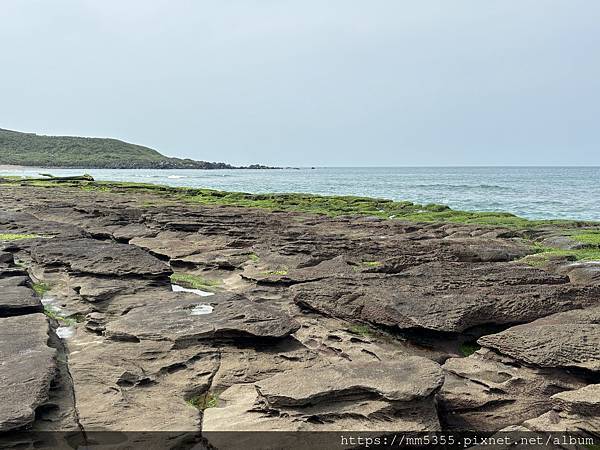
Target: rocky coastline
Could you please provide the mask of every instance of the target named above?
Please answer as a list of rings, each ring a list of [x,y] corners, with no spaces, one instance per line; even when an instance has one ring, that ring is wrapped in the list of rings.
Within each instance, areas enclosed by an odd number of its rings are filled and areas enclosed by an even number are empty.
[[[600,262],[574,259],[568,251],[597,251],[597,246],[575,242],[566,231],[575,226],[594,236],[597,224],[544,224],[534,227],[488,224],[393,219],[355,214],[330,216],[281,208],[264,209],[228,204],[194,204],[171,192],[71,184],[39,185],[0,180],[0,386],[5,397],[0,413],[0,436],[20,446],[13,433],[63,431],[84,435],[95,431],[192,433],[207,446],[223,447],[213,433],[232,431],[308,431],[423,432],[472,430],[489,435],[505,430],[533,431],[573,431],[600,439]],[[540,261],[536,247],[557,249]],[[186,441],[176,439],[168,445],[185,447]]]

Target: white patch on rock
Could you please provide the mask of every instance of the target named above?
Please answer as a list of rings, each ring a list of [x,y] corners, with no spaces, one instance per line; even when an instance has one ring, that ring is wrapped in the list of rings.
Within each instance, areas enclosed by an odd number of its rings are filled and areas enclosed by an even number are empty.
[[[41,303],[44,305],[48,305],[52,304],[57,300],[53,297],[49,296],[43,296],[41,300]]]
[[[191,310],[191,315],[203,315],[212,313],[214,309],[211,305],[205,304],[201,304],[196,306]]]
[[[181,286],[174,284],[172,284],[172,291],[175,292],[187,292],[192,293],[196,295],[203,296],[209,296],[214,295],[214,293],[197,289],[193,289],[185,288]]]
[[[64,339],[68,339],[74,336],[75,332],[75,328],[71,326],[60,326],[56,329],[56,333],[59,338]]]

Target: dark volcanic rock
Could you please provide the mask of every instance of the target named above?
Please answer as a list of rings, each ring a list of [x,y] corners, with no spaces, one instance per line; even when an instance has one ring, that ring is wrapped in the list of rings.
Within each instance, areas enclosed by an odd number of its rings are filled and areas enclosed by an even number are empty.
[[[43,307],[39,299],[35,296],[33,291],[26,287],[18,285],[6,285],[1,278],[0,281],[0,317],[17,316],[15,315],[29,314],[43,311]],[[20,283],[21,277],[12,277],[8,280],[14,280],[18,283]]]
[[[47,400],[50,384],[56,371],[55,358],[55,350],[47,346],[49,327],[49,322],[44,314],[33,314],[25,316],[4,318],[0,319],[0,390],[4,396],[0,410],[0,432],[25,426],[34,420],[35,410]]]
[[[478,342],[484,346],[523,362],[542,367],[576,367],[600,372],[600,306],[591,308],[574,310],[553,315],[525,324],[513,327],[500,333],[481,337]]]
[[[131,245],[87,239],[65,240],[53,240],[46,244],[37,246],[32,251],[32,258],[36,263],[46,266],[66,266],[74,272],[98,275],[119,276],[167,277],[172,272],[169,266],[141,249]]]
[[[200,298],[193,294],[169,293],[168,297],[159,302],[152,302],[143,307],[136,307],[122,317],[107,324],[105,333],[112,340],[170,340],[178,346],[186,346],[205,339],[218,338],[246,338],[250,337],[267,338],[282,338],[296,331],[300,325],[290,317],[274,308],[250,301],[244,297],[237,295],[218,294],[210,297]]]

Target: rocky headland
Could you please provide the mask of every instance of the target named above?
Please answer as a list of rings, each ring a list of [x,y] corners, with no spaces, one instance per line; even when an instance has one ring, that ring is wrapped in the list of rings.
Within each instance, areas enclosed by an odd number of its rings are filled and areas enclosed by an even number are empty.
[[[87,183],[51,183],[4,180],[0,185],[0,387],[4,395],[0,416],[0,433],[65,430],[84,435],[98,430],[193,432],[208,445],[219,447],[218,431],[442,431],[474,430],[489,434],[508,429],[537,431],[566,430],[600,438],[600,264],[592,261],[598,253],[598,225],[572,222],[530,222],[508,215],[454,213],[435,205],[390,204],[345,198],[314,200],[315,210],[306,207],[306,197],[232,196],[204,191],[180,192],[165,188]]]
[[[211,162],[194,160],[187,158],[168,157],[151,148],[110,138],[96,138],[73,136],[50,136],[19,132],[0,128],[0,161],[7,166],[22,166],[56,168],[111,169],[274,169],[276,168],[259,164],[238,167],[222,162]]]

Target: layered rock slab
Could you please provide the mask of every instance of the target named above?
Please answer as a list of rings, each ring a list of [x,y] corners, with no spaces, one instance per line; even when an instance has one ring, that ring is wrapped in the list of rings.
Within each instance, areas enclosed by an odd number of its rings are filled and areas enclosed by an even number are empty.
[[[74,239],[69,241],[53,240],[46,244],[36,246],[31,252],[33,261],[44,266],[65,266],[73,272],[104,276],[119,276],[166,277],[173,272],[168,264],[156,258],[140,248],[130,245],[117,243],[110,241],[102,241],[91,239]]]
[[[60,236],[64,238],[73,237],[80,237],[86,233],[79,227],[58,222],[42,220],[34,215],[25,212],[5,211],[0,211],[0,233],[9,233],[29,235],[32,234],[47,237],[56,236]],[[11,245],[28,247],[32,241],[36,244],[40,242],[40,239],[35,240],[29,239],[11,242]]]
[[[574,310],[556,314],[525,324],[512,327],[500,333],[485,336],[479,339],[479,344],[494,350],[524,363],[541,367],[578,368],[590,370],[596,372],[600,372],[600,306],[590,308]]]
[[[580,262],[570,263],[566,265],[560,266],[557,268],[557,272],[568,276],[571,283],[578,285],[600,285],[600,262],[596,261],[590,261],[588,262]]]
[[[129,242],[154,254],[164,256],[172,259],[183,258],[195,254],[199,254],[219,249],[225,249],[227,241],[221,237],[208,237],[195,233],[190,233],[170,231],[163,231],[152,237],[135,237]]]
[[[219,294],[202,299],[193,294],[181,293],[164,293],[164,301],[149,303],[142,307],[135,307],[125,315],[107,324],[105,333],[108,338],[114,340],[168,340],[179,346],[187,346],[206,339],[217,338],[280,338],[290,335],[301,326],[288,315],[277,309],[251,301],[240,295]]]
[[[46,316],[42,314],[28,314],[30,315],[5,318],[0,318],[0,390],[3,394],[3,401],[0,410],[0,432],[19,428],[29,425],[35,418],[35,410],[47,400],[50,386],[56,372],[55,349],[48,346],[50,327]]]
[[[197,347],[174,350],[170,342],[143,341],[139,343],[115,342],[89,335],[69,343],[71,350],[69,364],[74,384],[80,423],[88,431],[114,430],[123,431],[196,431],[200,425],[199,411],[185,401],[206,391],[219,364],[218,351],[207,347]]]
[[[337,364],[318,368],[297,369],[284,372],[252,384],[238,384],[224,391],[219,398],[222,403],[221,407],[207,409],[204,414],[203,432],[242,431],[312,431],[339,430],[388,431],[394,429],[409,431],[431,431],[440,430],[433,395],[443,382],[443,374],[439,365],[428,359],[419,357],[408,357],[400,361],[368,364],[360,363]]]
[[[4,317],[35,313],[43,311],[43,306],[32,290],[26,287],[17,285],[7,285],[2,283],[0,279],[0,317]]]
[[[580,389],[562,392],[551,397],[552,409],[538,417],[526,421],[519,425],[511,426],[500,431],[504,433],[521,433],[526,436],[542,436],[543,442],[547,439],[548,433],[555,433],[555,438],[560,438],[560,433],[568,433],[567,438],[581,439],[580,444],[586,439],[593,438],[596,442],[600,437],[600,384],[591,384]],[[556,445],[556,448],[580,448],[574,445],[575,440],[571,446]],[[593,448],[593,445],[583,445],[581,448]]]
[[[25,271],[20,268],[15,266],[13,254],[5,252],[0,252],[0,317],[6,317],[40,312],[44,309],[39,299],[34,295],[34,291],[27,287],[31,280]]]
[[[553,405],[551,396],[560,392],[581,388],[587,383],[576,376],[560,370],[522,366],[513,359],[499,355],[488,349],[482,349],[468,358],[451,358],[442,366],[446,374],[444,385],[438,394],[438,401],[445,428],[452,430],[474,430],[492,432],[536,417],[550,410]]]
[[[122,295],[133,294],[143,290],[166,284],[168,280],[159,280],[140,278],[129,278],[82,276],[70,276],[70,287],[78,293],[82,300],[92,303],[97,303],[109,300],[118,295]]]
[[[441,386],[443,376],[438,364],[425,358],[417,357],[409,357],[392,363],[352,364],[325,367],[319,370],[303,370],[280,374],[256,383],[258,392],[268,407],[304,406],[318,403],[323,399],[331,399],[373,394],[385,400],[406,402],[429,396],[435,390]]]
[[[321,281],[296,285],[291,288],[296,303],[321,313],[349,320],[358,320],[401,329],[420,329],[459,333],[477,326],[492,324],[507,324],[530,321],[553,313],[595,305],[600,292],[597,287],[578,287],[570,285],[566,277],[510,263],[486,264],[456,264],[427,263],[397,274],[368,279],[360,276],[327,278]]]

